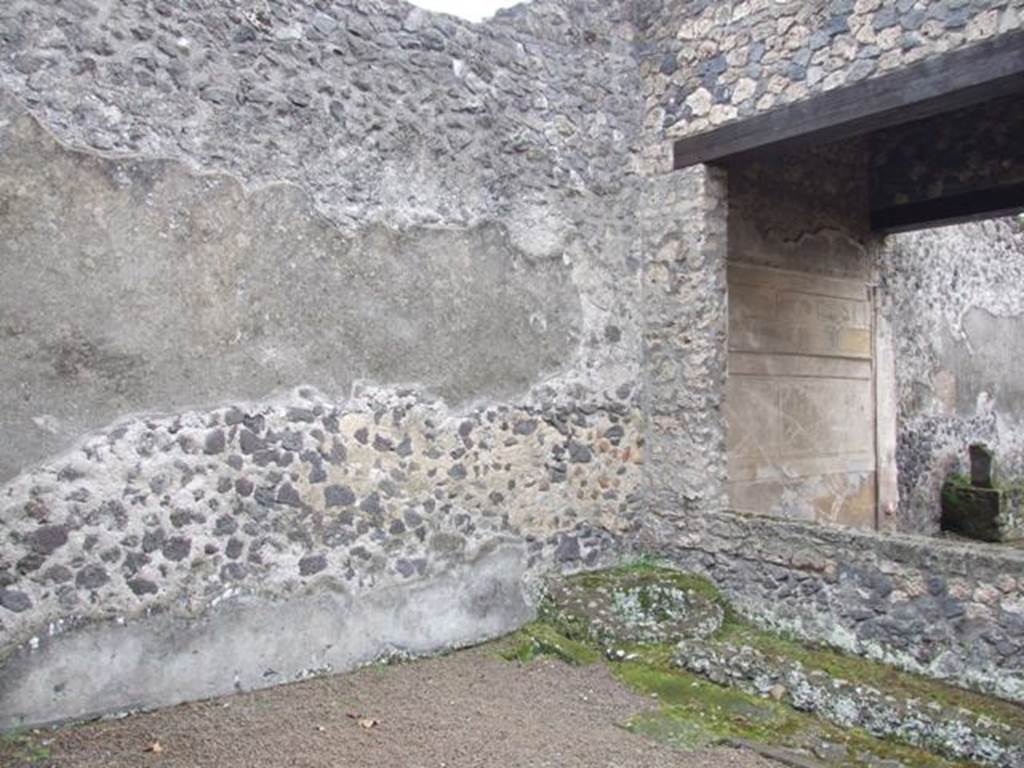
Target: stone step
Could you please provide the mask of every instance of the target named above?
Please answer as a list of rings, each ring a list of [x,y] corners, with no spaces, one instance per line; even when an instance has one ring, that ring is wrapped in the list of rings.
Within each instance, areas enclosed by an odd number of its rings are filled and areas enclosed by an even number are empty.
[[[673,664],[718,684],[735,687],[748,693],[769,697],[846,728],[861,728],[875,736],[897,740],[956,760],[968,760],[1001,768],[1019,768],[1024,765],[1024,734],[977,712],[899,695],[835,677],[821,670],[805,668],[799,661],[767,654],[750,647],[699,639],[682,639],[677,646]]]

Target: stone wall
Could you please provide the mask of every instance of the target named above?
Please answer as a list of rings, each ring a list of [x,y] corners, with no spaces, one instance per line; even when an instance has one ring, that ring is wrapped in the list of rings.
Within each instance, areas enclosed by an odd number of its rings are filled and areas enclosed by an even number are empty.
[[[689,136],[870,77],[1021,27],[1024,5],[1020,0],[936,0],[929,2],[884,2],[880,0],[787,0],[734,0],[730,2],[646,0],[638,4],[638,34],[644,42],[640,64],[645,83],[646,112],[645,129],[649,135],[647,163],[663,169],[671,167],[668,143],[663,139]]]
[[[682,569],[705,574],[728,592],[743,614],[764,625],[1007,698],[1024,702],[1024,551],[893,532],[883,534],[719,511],[712,505],[687,505],[669,500],[654,505],[632,542],[644,554],[659,553]],[[879,316],[895,346],[894,386],[898,385],[899,451],[884,458],[898,462],[901,507],[882,508],[881,526],[918,534],[934,533],[938,499],[923,496],[937,491],[941,476],[928,476],[951,441],[930,439],[929,421],[960,442],[970,433],[991,438],[999,417],[1006,425],[1018,375],[999,362],[1018,343],[1010,330],[997,334],[999,320],[990,320],[976,331],[1000,338],[999,344],[960,348],[961,387],[997,381],[1006,403],[1001,416],[990,415],[992,429],[978,429],[980,422],[914,406],[907,394],[932,386],[944,349],[934,333],[952,318],[978,315],[977,302],[987,315],[1016,316],[1017,263],[1022,252],[1017,222],[1005,220],[892,238],[885,251],[870,232],[867,219],[868,154],[855,142],[727,168],[728,245],[717,258],[816,275],[879,282]],[[681,253],[704,245],[704,233],[692,231],[681,236]],[[686,337],[690,323],[683,320],[661,333]],[[719,267],[703,262],[704,282],[714,285]],[[1015,433],[1005,427],[1001,453],[1016,443]],[[778,510],[779,517],[802,517],[795,508]],[[964,396],[973,410],[977,391]],[[685,178],[693,169],[664,177]]]
[[[1004,475],[1020,477],[1024,472],[1024,427],[1020,421],[1024,406],[1022,359],[1024,300],[1019,287],[1024,283],[1024,226],[1015,217],[888,237],[881,261],[881,295],[895,343],[899,418],[898,457],[902,530],[931,534],[939,530],[940,486],[949,473],[967,474],[967,448],[971,442],[982,441],[994,448]]]
[[[726,176],[720,169],[697,167],[655,178],[648,186],[642,237],[645,246],[643,378],[647,445],[645,485],[652,514],[685,516],[725,509],[725,421],[723,409],[726,363],[727,297],[725,286],[727,207]]]
[[[782,244],[786,263],[862,276],[870,260],[857,227],[820,201],[849,199],[848,187],[819,188],[767,212],[759,207],[777,173],[795,190],[806,166],[755,167],[731,179],[708,167],[645,178],[676,136],[805,95],[802,83],[824,88],[1016,25],[1015,6],[937,2],[920,20],[918,45],[897,44],[880,4],[729,4],[727,20],[721,4],[540,0],[477,27],[391,0],[175,3],[11,0],[0,13],[0,357],[0,548],[0,729],[251,689],[397,654],[426,652],[498,635],[530,618],[535,580],[546,571],[600,566],[636,543],[714,576],[756,617],[912,667],[1020,698],[1019,585],[978,549],[943,548],[948,563],[919,544],[740,518],[726,513],[724,390],[729,253],[773,266]],[[807,72],[780,84],[782,61],[807,48]],[[859,609],[881,572],[895,581],[877,602]],[[846,74],[811,77],[814,65]],[[1018,313],[994,300],[981,310]],[[1020,569],[1014,553],[998,565]]]
[[[660,552],[683,569],[707,575],[728,593],[742,613],[767,627],[787,631],[909,670],[985,691],[1012,700],[1024,702],[1024,551],[896,534],[879,534],[729,514],[719,514],[673,523],[663,522],[642,541],[647,551]]]
[[[597,3],[541,3],[477,27],[396,2],[272,3],[39,3],[17,0],[0,7],[0,357],[13,363],[0,371],[0,695],[0,729],[248,689],[369,661],[383,654],[429,651],[506,632],[530,617],[532,579],[544,570],[593,566],[609,559],[641,510],[644,450],[642,379],[644,237],[662,242],[656,226],[640,231],[641,184],[631,175],[639,125],[637,76],[616,10]]]
[[[1006,221],[895,238],[884,253],[868,228],[869,153],[851,143],[760,163],[749,161],[728,168],[728,259],[878,283],[876,363],[882,383],[893,382],[877,392],[879,407],[899,434],[881,434],[876,446],[884,469],[878,480],[881,526],[924,535],[936,532],[937,486],[949,463],[951,445],[972,434],[992,439],[1013,466],[1017,441],[1008,405],[975,416],[977,392],[997,389],[1009,403],[1017,374],[1005,351],[1016,348],[1015,316],[1020,242]],[[1012,699],[1024,700],[1020,551],[915,536],[883,535],[671,505],[655,505],[634,542],[644,552],[662,552],[680,567],[705,573],[730,592],[744,613],[765,624]],[[655,174],[670,169],[670,142],[1020,27],[1020,2],[890,4],[874,2],[771,3],[645,2],[636,5],[638,59],[644,84],[645,114],[642,168]],[[946,410],[911,398],[942,384],[942,359],[947,371],[959,370],[966,414],[955,416],[955,395]],[[1002,341],[984,346],[967,342],[968,320],[974,333]],[[701,233],[690,232],[682,250],[699,248]],[[936,340],[935,328],[958,339],[954,346]],[[717,271],[705,267],[703,281],[716,285]],[[958,347],[954,358],[943,358],[948,346]],[[686,339],[686,322],[673,329]]]
[[[871,281],[874,275],[875,257],[871,247],[875,238],[869,227],[867,203],[868,151],[858,139],[752,161],[738,161],[728,165],[729,184],[728,257],[732,261],[820,275]]]

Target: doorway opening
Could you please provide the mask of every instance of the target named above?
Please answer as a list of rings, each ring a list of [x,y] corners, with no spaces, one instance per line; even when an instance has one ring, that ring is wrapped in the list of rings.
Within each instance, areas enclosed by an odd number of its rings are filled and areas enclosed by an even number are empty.
[[[1008,35],[1002,43],[962,50],[676,143],[676,168],[703,161],[725,167],[728,174],[728,368],[725,401],[729,504],[734,511],[865,528],[935,534],[938,528],[941,478],[961,468],[970,440],[1001,426],[1014,432],[1006,442],[1024,456],[1024,394],[1001,373],[1024,356],[1024,348],[1014,351],[1016,301],[1024,318],[1024,295],[1017,270],[1024,274],[1024,249],[987,271],[947,253],[929,262],[907,255],[915,242],[934,254],[947,247],[984,260],[959,231],[935,228],[1005,216],[1024,208],[1024,35]],[[992,248],[1020,248],[1024,241],[1010,230]],[[935,231],[930,241],[890,234]],[[921,407],[921,398],[951,408],[949,413]],[[950,320],[944,302],[963,311]],[[928,489],[907,486],[909,477]]]

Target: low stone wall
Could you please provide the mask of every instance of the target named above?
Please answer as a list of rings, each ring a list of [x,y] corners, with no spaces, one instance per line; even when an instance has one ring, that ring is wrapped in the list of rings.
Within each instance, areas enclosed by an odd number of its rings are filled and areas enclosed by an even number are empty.
[[[650,521],[640,540],[645,550],[662,554],[680,568],[707,576],[725,591],[744,615],[770,628],[794,632],[801,637],[1015,701],[1024,701],[1024,550],[892,534],[879,534],[723,513],[681,518],[658,517]]]
[[[967,760],[1003,768],[1014,768],[1024,762],[1024,734],[1004,723],[995,723],[987,716],[920,698],[911,698],[834,677],[821,670],[805,669],[801,662],[766,655],[753,648],[686,639],[678,645],[675,657],[677,665],[720,684],[734,686],[754,695],[771,696],[801,710],[813,713],[844,728],[862,728],[876,736],[893,739],[932,751],[955,760]]]

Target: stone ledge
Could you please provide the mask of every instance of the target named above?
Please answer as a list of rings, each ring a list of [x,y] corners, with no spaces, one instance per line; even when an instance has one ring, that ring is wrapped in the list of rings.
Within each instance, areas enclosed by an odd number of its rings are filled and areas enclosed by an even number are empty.
[[[1011,768],[1024,762],[1024,735],[982,714],[905,697],[834,677],[821,670],[807,669],[798,661],[771,656],[749,647],[684,639],[678,644],[674,664],[719,684],[737,687],[749,693],[772,697],[803,711],[807,711],[845,728],[861,727],[876,736],[891,738],[959,760],[966,759],[989,765]]]

